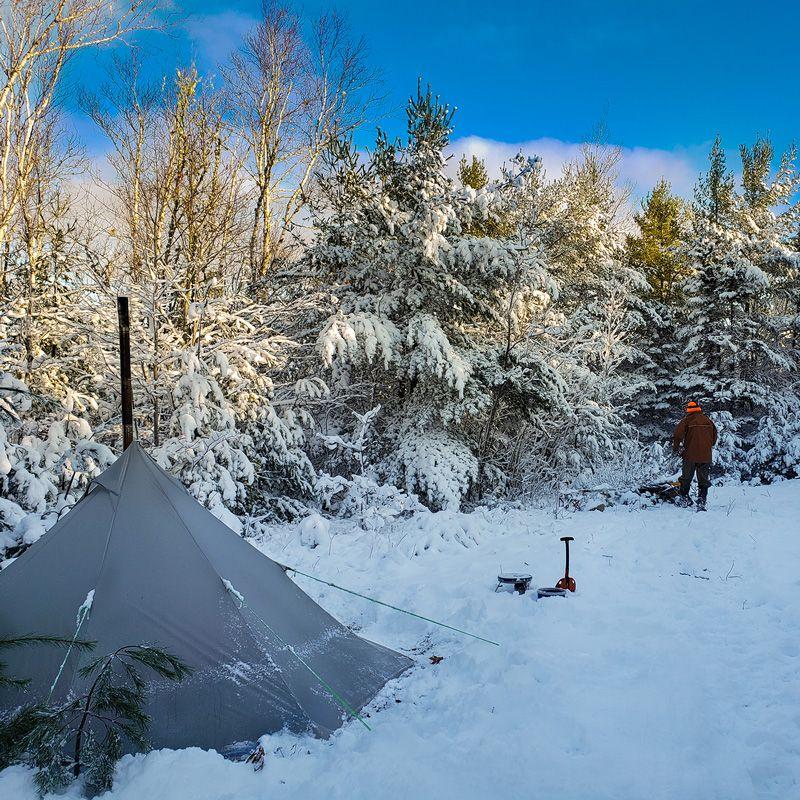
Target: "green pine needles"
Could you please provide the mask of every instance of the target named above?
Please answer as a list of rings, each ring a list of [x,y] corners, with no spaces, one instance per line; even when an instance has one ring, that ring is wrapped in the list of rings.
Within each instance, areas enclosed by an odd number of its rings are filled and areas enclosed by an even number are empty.
[[[32,634],[16,637],[0,637],[0,650],[30,645],[46,645],[62,647],[72,647],[79,650],[89,650],[93,647],[93,643],[69,638],[54,636]],[[5,674],[6,664],[0,660],[0,687],[7,686],[15,686],[22,689],[30,682],[26,679],[16,678]]]
[[[0,769],[15,763],[27,764],[36,770],[36,783],[41,794],[62,789],[77,778],[83,778],[88,794],[94,794],[111,789],[115,764],[128,747],[143,752],[149,749],[147,737],[150,719],[144,710],[147,686],[142,670],[164,680],[180,682],[193,672],[184,662],[160,648],[141,645],[128,645],[92,661],[79,671],[85,689],[84,693],[61,704],[33,704],[25,706],[0,723]],[[81,643],[84,649],[92,643]]]

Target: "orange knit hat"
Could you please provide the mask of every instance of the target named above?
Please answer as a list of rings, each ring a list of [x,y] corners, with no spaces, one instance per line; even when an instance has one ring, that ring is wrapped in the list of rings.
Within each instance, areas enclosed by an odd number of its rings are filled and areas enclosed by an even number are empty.
[[[689,414],[699,412],[703,410],[700,405],[693,401],[690,401],[687,405],[686,409],[686,413]]]

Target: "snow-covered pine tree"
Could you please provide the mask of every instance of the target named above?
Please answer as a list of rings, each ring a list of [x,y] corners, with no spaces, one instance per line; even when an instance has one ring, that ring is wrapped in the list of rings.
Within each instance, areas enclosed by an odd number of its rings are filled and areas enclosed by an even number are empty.
[[[685,229],[688,221],[684,202],[671,192],[671,184],[662,177],[648,195],[642,200],[640,212],[633,215],[639,232],[626,238],[627,259],[644,274],[648,281],[653,297],[666,306],[679,305],[682,299],[682,283],[689,273],[685,255],[680,249],[685,236]]]
[[[633,216],[638,232],[627,236],[625,254],[626,262],[641,272],[647,279],[647,286],[641,297],[640,309],[643,323],[638,333],[639,349],[645,356],[642,371],[654,388],[639,397],[636,404],[639,426],[646,438],[663,441],[670,433],[676,418],[681,412],[683,397],[674,386],[675,375],[685,367],[682,349],[677,333],[685,314],[685,298],[681,286],[690,273],[684,245],[690,218],[684,202],[672,193],[668,182],[662,178],[642,202],[640,211]]]
[[[548,362],[559,380],[547,412],[527,420],[518,437],[520,487],[524,496],[532,498],[580,484],[592,487],[598,473],[607,474],[617,469],[619,481],[636,480],[641,476],[624,473],[622,462],[628,459],[631,447],[635,447],[639,436],[629,421],[633,398],[642,392],[642,377],[630,366],[639,362],[640,350],[634,343],[641,325],[640,317],[631,311],[630,289],[622,285],[569,317],[555,307],[529,338],[529,346],[548,356]]]
[[[489,177],[483,160],[474,155],[469,163],[464,155],[461,157],[458,169],[458,177],[461,183],[465,187],[470,187],[476,190],[483,189],[489,182]]]
[[[564,166],[562,174],[548,185],[537,187],[538,196],[535,215],[530,219],[541,242],[554,275],[560,283],[559,300],[562,310],[569,314],[601,295],[608,284],[627,270],[619,261],[624,238],[620,224],[627,209],[627,194],[617,188],[618,166],[621,156],[619,149],[599,143],[583,145],[579,157]]]
[[[760,317],[762,328],[762,345],[767,345],[758,364],[752,365],[769,393],[764,402],[760,413],[755,412],[755,428],[747,463],[749,473],[768,481],[780,476],[796,477],[800,472],[800,390],[798,337],[800,298],[798,279],[800,264],[796,235],[800,221],[800,208],[797,197],[800,181],[796,167],[796,149],[792,147],[781,156],[777,169],[773,172],[774,148],[768,139],[758,138],[752,148],[740,147],[742,167],[742,195],[741,226],[745,234],[743,248],[750,262],[760,267],[769,278],[770,292],[764,303],[754,310]]]
[[[378,430],[381,440],[378,468],[384,477],[423,497],[433,508],[458,506],[478,480],[499,407],[524,407],[529,414],[542,402],[538,372],[549,369],[513,346],[534,310],[548,303],[554,288],[535,246],[516,237],[501,238],[472,233],[479,223],[502,222],[514,201],[510,187],[492,183],[481,189],[455,187],[446,175],[444,151],[451,132],[452,111],[428,91],[420,91],[407,104],[408,136],[406,143],[391,142],[381,133],[374,151],[365,164],[348,144],[340,143],[320,181],[321,199],[313,210],[319,236],[306,259],[324,291],[328,291],[333,309],[319,334],[319,350],[336,393],[358,384],[367,385],[369,408],[380,403],[383,409]]]
[[[615,149],[593,144],[584,148],[580,159],[566,166],[562,176],[548,185],[544,180],[531,181],[526,219],[521,220],[524,230],[541,242],[547,263],[559,279],[558,301],[539,330],[530,338],[531,346],[548,353],[549,362],[558,373],[561,388],[547,415],[532,421],[523,431],[521,470],[527,493],[550,490],[591,476],[598,467],[614,460],[635,435],[627,421],[633,400],[648,387],[640,369],[648,360],[637,345],[644,314],[642,294],[648,283],[640,271],[622,260],[621,218],[626,196],[616,188],[616,167],[620,153]]]
[[[729,472],[740,474],[761,469],[759,465],[773,460],[775,447],[781,447],[770,433],[776,426],[769,424],[757,443],[762,419],[776,410],[782,414],[792,404],[781,394],[794,383],[797,363],[788,341],[786,320],[776,313],[777,290],[785,276],[790,282],[797,263],[790,240],[796,212],[790,201],[797,188],[793,153],[784,157],[775,176],[771,176],[772,147],[766,142],[758,139],[752,150],[742,147],[743,183],[739,192],[728,170],[719,138],[710,154],[710,169],[697,186],[693,225],[688,251],[693,274],[685,283],[687,298],[686,322],[681,332],[687,366],[676,378],[676,387],[687,398],[709,401],[712,411],[725,413],[720,420],[729,446],[718,448],[719,463]]]
[[[161,365],[171,390],[168,402],[172,410],[166,421],[166,436],[154,453],[157,460],[185,483],[194,496],[234,529],[241,530],[241,524],[235,515],[287,519],[302,513],[303,501],[311,498],[316,475],[305,451],[306,431],[314,424],[304,404],[327,388],[319,381],[290,382],[283,376],[293,344],[263,325],[267,308],[239,297],[231,297],[194,305],[189,315],[203,317],[195,344],[184,344],[172,361]]]

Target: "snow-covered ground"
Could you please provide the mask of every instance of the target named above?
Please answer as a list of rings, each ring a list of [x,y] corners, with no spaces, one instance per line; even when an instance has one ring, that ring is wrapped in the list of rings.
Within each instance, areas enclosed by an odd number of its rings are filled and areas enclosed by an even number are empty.
[[[304,546],[297,526],[276,530],[261,547],[273,557],[342,584],[502,642],[500,648],[472,640],[301,578],[296,580],[325,607],[370,638],[414,655],[418,666],[388,687],[368,710],[372,732],[352,722],[327,741],[281,735],[265,738],[268,756],[262,772],[199,749],[163,751],[122,759],[110,800],[248,800],[272,798],[495,798],[505,796],[591,800],[800,798],[800,480],[767,487],[715,487],[706,515],[667,506],[633,510],[624,507],[559,516],[516,510],[418,516],[376,534],[341,525],[313,551]],[[538,585],[552,585],[563,571],[562,535],[574,535],[572,564],[579,591],[572,597],[543,600],[493,591],[498,570],[530,569]],[[0,774],[0,798],[32,800],[35,796],[30,772],[17,767]]]

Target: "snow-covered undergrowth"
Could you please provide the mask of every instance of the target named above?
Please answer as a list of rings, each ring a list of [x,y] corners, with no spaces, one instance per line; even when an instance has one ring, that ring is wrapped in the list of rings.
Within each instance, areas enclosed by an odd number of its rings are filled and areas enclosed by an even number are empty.
[[[327,741],[281,735],[265,737],[267,760],[262,772],[199,749],[157,752],[122,759],[109,800],[254,800],[264,798],[430,798],[555,797],[579,800],[650,800],[699,797],[724,800],[800,797],[800,536],[800,480],[767,487],[724,486],[713,489],[707,515],[663,505],[634,511],[625,507],[553,517],[545,512],[499,509],[471,514],[421,514],[372,533],[342,522],[271,529],[258,546],[276,560],[499,641],[500,648],[472,640],[300,577],[296,581],[330,611],[368,637],[413,655],[418,666],[387,688],[368,709],[371,732],[352,722]],[[574,535],[572,564],[579,591],[572,597],[546,600],[493,591],[498,570],[529,569],[537,585],[552,585],[563,572],[562,535]],[[21,767],[0,773],[0,797],[17,800],[35,799],[32,774]]]

